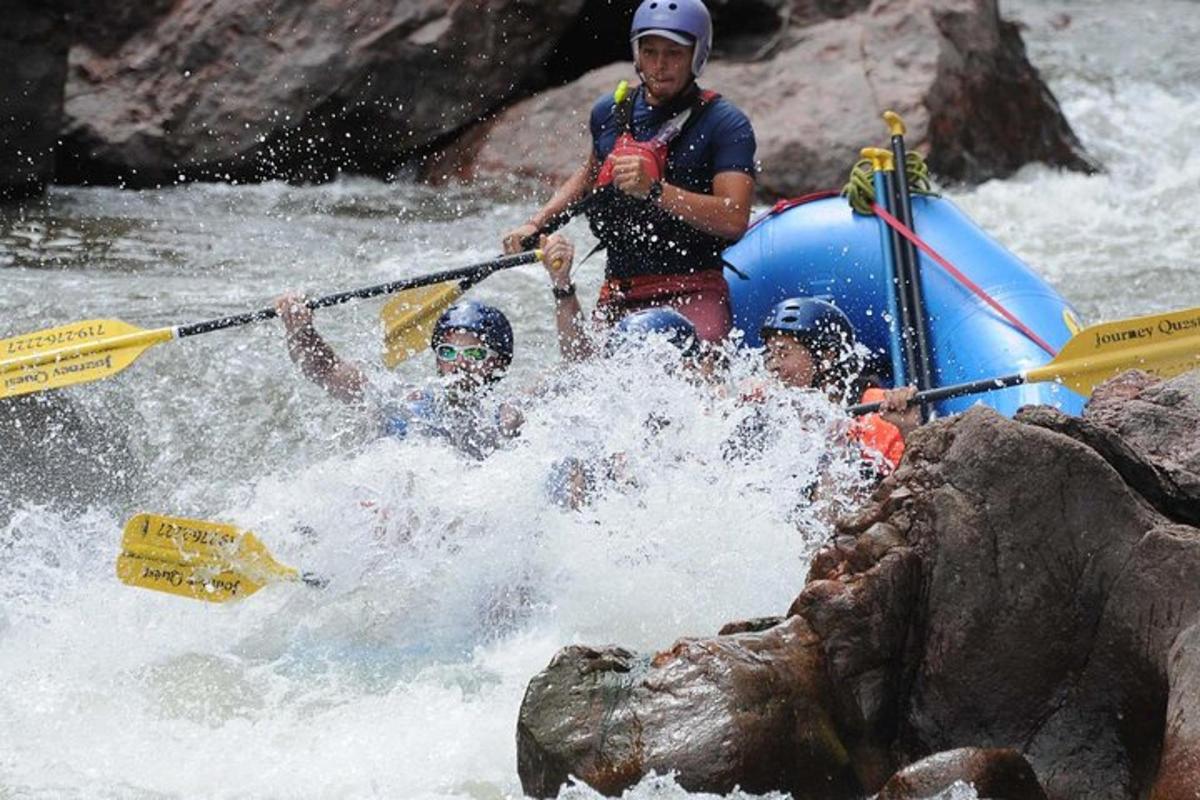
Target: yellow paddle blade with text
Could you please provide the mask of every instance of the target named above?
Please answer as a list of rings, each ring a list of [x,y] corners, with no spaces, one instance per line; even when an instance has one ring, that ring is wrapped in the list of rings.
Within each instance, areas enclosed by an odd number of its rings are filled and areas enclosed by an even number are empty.
[[[126,368],[149,347],[174,338],[174,329],[144,330],[118,320],[87,320],[0,340],[0,398],[20,395],[94,381],[108,377]]]
[[[1058,380],[1079,394],[1089,395],[1097,385],[1126,370],[1139,369],[1166,378],[1200,367],[1200,306],[1186,310],[1127,319],[1090,326],[1073,336],[1054,359],[1045,366],[1030,370],[1025,374],[1028,381]]]
[[[218,603],[244,598],[258,591],[264,585],[252,580],[244,574],[230,570],[223,571],[213,565],[201,563],[193,565],[157,561],[123,551],[117,558],[117,576],[124,584],[173,594],[184,597]]]
[[[458,280],[402,291],[385,304],[380,313],[384,328],[384,363],[390,370],[412,356],[429,348],[434,325],[443,312],[462,296],[463,290]]]
[[[253,534],[230,525],[186,518],[147,514],[139,514],[128,521],[123,530],[122,551],[117,561],[117,576],[125,584],[212,602],[223,602],[248,596],[269,583],[298,580],[300,576],[296,570],[278,563]]]

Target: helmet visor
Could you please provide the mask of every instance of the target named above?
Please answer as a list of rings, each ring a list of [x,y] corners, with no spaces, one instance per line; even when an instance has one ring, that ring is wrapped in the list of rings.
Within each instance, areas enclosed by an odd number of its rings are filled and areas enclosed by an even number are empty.
[[[641,38],[648,36],[658,36],[669,40],[684,46],[693,46],[696,39],[689,34],[669,29],[665,29],[651,28],[636,31],[631,37],[631,42],[635,43]]]

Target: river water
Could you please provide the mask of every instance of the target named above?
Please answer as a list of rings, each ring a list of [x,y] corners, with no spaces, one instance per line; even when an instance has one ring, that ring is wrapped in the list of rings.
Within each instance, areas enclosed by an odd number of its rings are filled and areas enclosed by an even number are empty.
[[[736,405],[680,380],[592,371],[527,405],[529,420],[520,442],[483,463],[466,462],[439,444],[376,439],[360,413],[339,406],[301,378],[286,356],[278,324],[268,323],[157,346],[118,377],[61,393],[70,423],[33,453],[16,448],[9,421],[0,531],[0,797],[501,797],[521,794],[515,770],[515,718],[525,683],[564,644],[617,642],[636,648],[661,648],[680,635],[712,635],[725,621],[782,612],[803,581],[808,557],[827,532],[818,514],[794,501],[815,472],[820,440],[787,430],[758,457],[729,470],[722,451],[741,414]],[[470,191],[348,180],[319,187],[189,185],[144,192],[63,188],[24,211],[0,211],[0,337],[91,317],[118,318],[147,327],[188,322],[261,306],[288,286],[323,293],[456,266],[493,256],[499,232],[523,218],[530,205]],[[1037,267],[1091,322],[1200,304],[1194,257],[1200,232],[1186,206],[1200,177],[1192,136],[1200,104],[1200,27],[1193,2],[1021,2],[1002,7],[1025,24],[1028,47],[1083,141],[1108,171],[1089,177],[1030,166],[1012,179],[948,193],[990,231]],[[280,560],[327,578],[324,590],[277,584],[236,605],[211,605],[121,586],[112,575],[122,522],[142,509],[230,522],[255,531]],[[555,372],[551,307],[540,267],[494,275],[472,293],[503,306],[515,322],[519,362],[507,385],[529,387]],[[363,302],[318,314],[319,327],[343,355],[362,361],[384,393],[427,380],[432,366],[423,356],[388,374],[378,365],[380,302]],[[626,452],[633,482],[609,487],[583,512],[566,512],[547,499],[546,480],[561,457]],[[686,794],[666,778],[643,782],[633,797],[674,797]],[[646,420],[652,411],[672,422],[658,433],[613,419]],[[582,295],[595,297],[597,268],[579,269]]]

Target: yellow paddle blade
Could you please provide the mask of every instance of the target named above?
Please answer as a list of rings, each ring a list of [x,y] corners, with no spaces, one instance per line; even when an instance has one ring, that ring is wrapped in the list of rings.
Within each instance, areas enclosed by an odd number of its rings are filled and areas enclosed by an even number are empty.
[[[169,593],[188,598],[220,603],[246,597],[258,591],[264,585],[237,571],[221,569],[210,564],[200,563],[193,565],[157,561],[124,551],[118,556],[116,570],[118,578],[127,585]]]
[[[122,539],[122,553],[118,559],[117,574],[127,584],[218,602],[245,596],[269,583],[296,580],[299,576],[296,570],[278,563],[253,534],[230,525],[186,518],[139,513],[125,524]]]
[[[1082,330],[1071,338],[1055,358],[1045,366],[1030,370],[1026,374],[1026,381],[1058,380],[1079,394],[1090,395],[1097,385],[1126,370],[1139,369],[1167,378],[1200,366],[1200,306],[1186,310],[1127,319],[1091,326]]]
[[[150,346],[175,338],[174,328],[143,330],[118,320],[89,320],[0,340],[0,398],[20,395],[94,381],[108,377],[126,368]]]
[[[463,290],[458,280],[402,291],[386,303],[381,311],[381,316],[384,326],[384,350],[383,359],[386,366],[391,369],[415,354],[429,348],[434,325],[443,312],[463,295]]]

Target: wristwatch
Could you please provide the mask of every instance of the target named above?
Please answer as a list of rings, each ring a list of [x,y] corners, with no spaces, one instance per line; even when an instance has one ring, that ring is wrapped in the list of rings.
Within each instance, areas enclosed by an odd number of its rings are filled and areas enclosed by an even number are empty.
[[[552,293],[555,299],[566,299],[575,295],[576,291],[575,285],[573,282],[562,288],[556,286],[552,286]]]
[[[647,194],[647,198],[650,202],[657,203],[660,201],[663,193],[664,186],[662,180],[656,180],[651,183]]]

